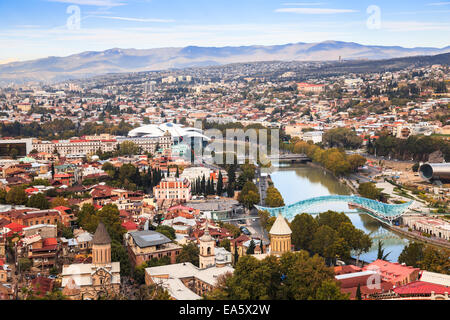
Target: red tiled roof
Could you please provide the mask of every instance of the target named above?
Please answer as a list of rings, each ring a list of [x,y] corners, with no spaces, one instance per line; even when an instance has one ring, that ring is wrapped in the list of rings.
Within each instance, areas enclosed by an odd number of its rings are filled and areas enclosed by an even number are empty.
[[[5,226],[5,227],[9,229],[13,232],[18,232],[22,231],[23,228],[25,228],[25,226],[12,222],[14,223],[11,223]]]
[[[54,209],[60,211],[64,211],[71,210],[70,208],[63,206],[59,206],[52,209]]]
[[[436,294],[445,294],[445,292],[450,293],[450,287],[421,281],[415,281],[402,286],[398,287],[393,290],[396,293],[400,295],[423,294],[431,294],[432,291]]]
[[[122,226],[129,231],[133,230],[137,230],[138,228],[138,226],[134,223],[130,221],[122,223]]]

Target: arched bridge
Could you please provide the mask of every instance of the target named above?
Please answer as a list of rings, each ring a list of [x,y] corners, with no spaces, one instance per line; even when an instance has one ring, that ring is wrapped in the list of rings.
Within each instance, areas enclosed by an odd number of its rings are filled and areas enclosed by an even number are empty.
[[[273,216],[277,216],[281,212],[283,216],[289,220],[293,219],[296,215],[317,204],[324,204],[338,202],[345,202],[356,207],[363,209],[368,212],[369,215],[385,223],[393,224],[392,222],[402,216],[405,211],[412,205],[413,201],[402,204],[388,204],[373,200],[357,196],[333,195],[328,196],[323,196],[300,201],[296,203],[282,207],[275,208],[271,208],[259,206],[255,206],[258,210],[267,211]]]

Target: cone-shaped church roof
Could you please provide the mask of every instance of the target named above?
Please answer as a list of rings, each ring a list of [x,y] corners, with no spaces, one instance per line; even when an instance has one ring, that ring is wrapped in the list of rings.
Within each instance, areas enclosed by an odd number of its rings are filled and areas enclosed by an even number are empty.
[[[292,234],[292,232],[289,226],[284,218],[280,212],[279,214],[271,229],[269,233],[272,235],[288,235]]]
[[[111,243],[111,239],[107,231],[106,226],[102,223],[104,222],[99,222],[98,226],[94,235],[92,243],[95,245],[100,245],[109,244]]]

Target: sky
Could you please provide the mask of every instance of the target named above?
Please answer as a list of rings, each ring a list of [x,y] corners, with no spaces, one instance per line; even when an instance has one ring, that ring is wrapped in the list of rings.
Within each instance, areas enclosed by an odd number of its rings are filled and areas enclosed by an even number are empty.
[[[51,56],[66,56],[86,51],[99,51],[115,48],[129,48],[144,49],[168,47],[201,46],[217,46],[270,45],[303,42],[318,42],[330,40],[356,42],[361,44],[412,47],[445,47],[450,45],[450,1],[430,0],[348,0],[344,1],[310,0],[155,0],[0,0],[0,64],[15,61],[29,60]]]

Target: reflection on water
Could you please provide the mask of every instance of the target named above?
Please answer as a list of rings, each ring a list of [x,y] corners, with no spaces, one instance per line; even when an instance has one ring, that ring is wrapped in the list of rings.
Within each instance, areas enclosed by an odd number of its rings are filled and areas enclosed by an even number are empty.
[[[338,180],[324,170],[319,168],[301,165],[294,165],[292,166],[281,166],[276,171],[271,174],[272,181],[283,197],[286,205],[292,204],[300,201],[315,197],[330,195],[350,195],[351,191],[346,186],[341,184]],[[378,238],[383,241],[385,249],[385,253],[391,252],[387,259],[393,262],[397,262],[398,257],[408,241],[389,231],[378,221],[367,215],[353,209],[349,209],[347,203],[331,203],[326,205],[322,204],[311,207],[307,212],[312,214],[332,210],[346,213],[356,228],[360,229],[373,237],[373,246],[369,252],[361,256],[362,260],[369,262],[376,260],[377,256],[377,248]]]

